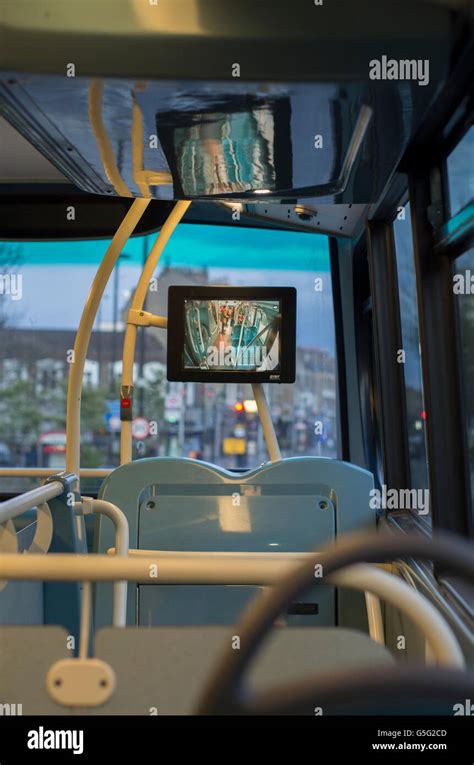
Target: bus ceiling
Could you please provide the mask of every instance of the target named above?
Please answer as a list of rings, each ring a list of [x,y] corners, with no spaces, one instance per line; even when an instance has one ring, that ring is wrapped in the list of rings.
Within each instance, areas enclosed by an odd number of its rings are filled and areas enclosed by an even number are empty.
[[[75,186],[5,120],[0,118],[0,145],[2,149],[0,156],[0,240],[8,241],[112,238],[134,199],[124,197],[94,194],[82,191]],[[370,206],[361,204],[327,204],[318,198],[284,198],[268,203],[264,201],[195,201],[184,217],[184,222],[223,225],[235,225],[235,211],[239,211],[239,225],[305,230],[342,237],[356,238],[363,230]],[[145,211],[134,232],[138,236],[158,232],[173,207],[173,201],[154,200]],[[74,208],[74,217],[64,215],[65,206]]]
[[[43,1],[37,4],[18,0],[5,5],[0,56],[0,109],[5,119],[55,167],[57,172],[81,190],[106,197],[237,201],[253,206],[251,212],[265,218],[261,203],[279,201],[304,204],[296,222],[318,227],[317,205],[361,206],[377,202],[411,142],[448,81],[461,31],[469,23],[468,3],[433,0],[360,0],[355,13],[352,0],[302,4],[289,18],[287,0],[279,0],[269,5],[242,0],[236,5],[225,0],[182,0],[178,14],[175,0],[161,0],[156,5],[133,0],[116,0],[112,14],[107,3]],[[319,220],[320,228],[348,235],[347,215],[335,225]]]

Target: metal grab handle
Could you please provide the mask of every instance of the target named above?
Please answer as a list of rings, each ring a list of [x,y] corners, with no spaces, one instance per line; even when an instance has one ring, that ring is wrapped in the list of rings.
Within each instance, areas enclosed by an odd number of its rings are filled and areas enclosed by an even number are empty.
[[[42,486],[38,487],[18,496],[0,503],[0,524],[12,519],[60,495],[64,492],[64,484],[59,481],[52,481]]]

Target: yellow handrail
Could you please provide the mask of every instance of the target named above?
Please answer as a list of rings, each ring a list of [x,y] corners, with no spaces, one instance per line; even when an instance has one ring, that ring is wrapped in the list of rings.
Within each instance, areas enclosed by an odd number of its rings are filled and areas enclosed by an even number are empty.
[[[186,201],[178,201],[174,207],[163,226],[147,258],[130,306],[130,311],[141,311],[144,305],[149,284],[161,255],[172,234],[192,202]],[[125,333],[123,354],[122,377],[122,387],[131,388],[133,384],[133,370],[136,344],[137,326],[131,323],[127,323]],[[124,464],[132,460],[132,421],[121,421],[120,463]]]
[[[99,267],[86,301],[76,336],[72,361],[70,367],[70,372],[67,397],[66,438],[66,471],[79,476],[80,472],[80,423],[82,386],[85,362],[91,335],[100,302],[113,269],[127,241],[150,203],[150,199],[135,199],[113,238]]]

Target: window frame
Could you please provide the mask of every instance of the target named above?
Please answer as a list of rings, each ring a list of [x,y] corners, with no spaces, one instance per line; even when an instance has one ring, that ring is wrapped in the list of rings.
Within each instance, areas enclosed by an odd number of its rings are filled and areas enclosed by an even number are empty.
[[[380,415],[379,422],[382,447],[384,484],[390,489],[404,490],[411,485],[410,466],[408,455],[408,437],[403,366],[397,362],[397,352],[402,346],[401,322],[395,247],[392,225],[388,220],[371,219],[367,226],[368,257],[372,299],[373,328],[377,406]]]
[[[452,286],[453,262],[466,248],[466,243],[474,233],[474,218],[461,228],[456,223],[463,211],[450,218],[447,167],[447,156],[465,133],[472,119],[472,111],[469,106],[469,114],[461,113],[446,137],[440,141],[434,136],[432,140],[432,160],[429,152],[425,152],[418,162],[414,161],[408,171],[417,283],[424,397],[427,414],[427,438],[428,464],[433,528],[451,531],[468,537],[472,536],[471,503],[468,444],[466,434],[459,324]]]
[[[337,454],[338,458],[350,462],[349,414],[348,409],[347,382],[347,369],[346,365],[343,315],[341,285],[341,277],[339,265],[339,251],[336,237],[329,237],[329,254],[332,291],[332,297],[335,340],[336,374],[336,404]]]
[[[410,201],[413,249],[415,264],[423,390],[427,415],[426,438],[432,528],[451,531],[468,537],[473,535],[468,450],[465,427],[461,348],[459,329],[452,291],[452,265],[455,259],[465,252],[474,237],[474,204],[469,204],[450,218],[448,200],[447,156],[466,133],[473,121],[473,108],[463,96],[462,81],[456,95],[451,91],[443,109],[439,110],[432,132],[418,137],[418,148],[410,147],[393,178],[384,197],[369,216],[370,223],[381,227],[379,239],[385,237],[385,244],[378,242],[378,256],[390,263],[393,257],[393,222],[399,207]],[[383,455],[388,453],[394,430],[383,421],[376,423],[373,416],[369,434],[364,422],[364,437],[374,436]],[[379,402],[384,393],[380,388],[390,371],[390,359],[381,359],[380,346],[375,340],[373,382]],[[408,432],[396,457],[396,468],[389,464],[384,456],[383,481],[388,485],[393,484],[393,475],[403,475],[401,466],[408,452]],[[431,529],[426,519],[408,511],[387,511],[387,516],[404,516],[427,534]],[[354,249],[354,255],[370,257],[370,224]],[[395,409],[400,413],[404,392],[404,379],[400,379],[395,387]],[[432,370],[437,366],[443,368],[444,384]],[[395,320],[390,336],[392,345],[398,334]],[[436,329],[429,317],[438,313]],[[444,416],[440,419],[436,410],[444,406]],[[372,256],[372,267],[378,268],[377,258]],[[374,291],[374,278],[372,274],[371,281],[372,302]],[[446,471],[446,457],[453,468]],[[448,412],[451,406],[455,413],[454,419]],[[397,310],[400,317],[397,281]],[[448,473],[442,480],[438,480],[441,473]],[[388,295],[393,313],[392,296]],[[404,488],[411,488],[411,481]]]

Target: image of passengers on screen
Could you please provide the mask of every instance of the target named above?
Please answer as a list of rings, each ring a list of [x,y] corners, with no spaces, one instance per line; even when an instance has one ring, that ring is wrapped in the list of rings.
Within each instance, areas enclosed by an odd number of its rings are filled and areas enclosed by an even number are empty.
[[[185,320],[184,351],[184,369],[204,369],[215,371],[279,371],[280,363],[280,344],[281,310],[280,300],[251,301],[231,300],[201,300],[189,299],[184,301]]]

